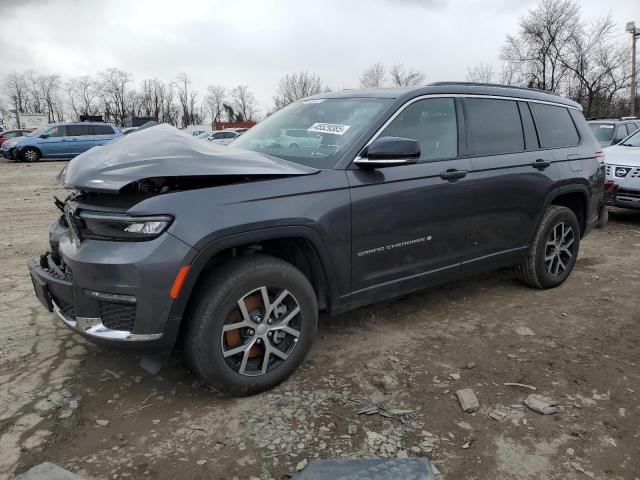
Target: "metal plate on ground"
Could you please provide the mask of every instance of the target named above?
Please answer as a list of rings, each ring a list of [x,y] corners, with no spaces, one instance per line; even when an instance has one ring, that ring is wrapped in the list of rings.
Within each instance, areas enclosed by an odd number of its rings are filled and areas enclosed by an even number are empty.
[[[429,459],[364,459],[342,460],[313,460],[303,471],[293,475],[293,479],[298,480],[418,480],[435,480],[434,472]]]

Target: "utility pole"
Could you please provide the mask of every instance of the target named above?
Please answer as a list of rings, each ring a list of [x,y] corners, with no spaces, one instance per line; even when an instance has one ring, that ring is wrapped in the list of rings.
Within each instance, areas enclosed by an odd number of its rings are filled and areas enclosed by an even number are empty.
[[[631,96],[630,115],[635,117],[636,91],[637,80],[636,77],[636,41],[639,36],[640,38],[640,28],[636,28],[635,22],[629,22],[626,26],[626,31],[632,34],[632,67],[631,90]]]

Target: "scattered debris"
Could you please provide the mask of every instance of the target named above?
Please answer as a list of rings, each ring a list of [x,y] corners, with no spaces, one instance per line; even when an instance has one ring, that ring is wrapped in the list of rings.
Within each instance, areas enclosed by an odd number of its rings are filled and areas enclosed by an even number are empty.
[[[500,409],[496,409],[489,413],[489,417],[490,417],[495,420],[500,421],[504,419],[507,415],[508,414],[504,411]]]
[[[452,373],[448,375],[450,376],[449,377],[454,380],[459,380],[461,377],[460,373]]]
[[[466,449],[470,448],[471,441],[467,441],[466,443],[462,445],[463,450],[464,449]]]
[[[476,364],[475,362],[469,362],[466,367],[467,369],[471,369],[475,368]]]
[[[358,429],[357,425],[351,424],[349,425],[348,426],[348,434],[353,435],[357,434]]]
[[[595,474],[592,472],[586,471],[581,465],[576,462],[570,462],[571,467],[577,471],[582,473],[591,478],[595,478]]]
[[[105,427],[109,425],[110,421],[108,420],[101,419],[97,419],[96,422],[97,425],[101,426],[105,426]]]
[[[542,395],[536,394],[530,394],[524,401],[524,403],[527,407],[536,412],[545,415],[554,414],[558,412],[557,403],[550,398]]]
[[[15,478],[15,480],[82,480],[81,477],[50,462],[45,462],[31,468],[31,469]]]
[[[476,412],[479,408],[479,403],[472,389],[461,389],[456,392],[459,402],[463,411],[467,413]]]
[[[619,416],[624,417],[625,417],[626,413],[626,412],[625,408],[619,408],[619,411],[618,412]]]
[[[566,451],[567,455],[572,456],[573,456],[575,452],[573,448],[567,448]]]
[[[613,447],[616,447],[617,449],[617,444],[615,440],[611,437],[607,436],[602,439],[606,444],[607,444]]]
[[[384,393],[391,393],[396,390],[397,390],[398,386],[398,380],[394,376],[390,375],[384,375],[374,381],[375,386],[379,387]]]
[[[516,386],[526,388],[536,392],[537,388],[537,387],[530,385],[512,382],[507,382],[502,385],[509,386]]]
[[[535,334],[530,328],[521,326],[515,327],[515,329],[519,335],[526,336],[535,336]]]
[[[152,406],[150,403],[139,408],[131,410],[129,410],[121,414],[122,417],[127,416],[136,413]]]
[[[203,459],[196,461],[196,464],[200,466],[204,465],[205,463],[206,465],[207,460]]]
[[[296,471],[301,471],[307,466],[308,462],[309,461],[305,458],[296,465]]]

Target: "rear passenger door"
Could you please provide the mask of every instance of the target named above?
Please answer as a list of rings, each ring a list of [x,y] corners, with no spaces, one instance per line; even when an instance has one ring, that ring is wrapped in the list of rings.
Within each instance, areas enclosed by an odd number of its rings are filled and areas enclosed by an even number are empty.
[[[94,136],[94,145],[102,145],[111,140],[115,137],[115,133],[113,127],[110,125],[104,124],[106,125],[92,125]]]
[[[523,254],[533,236],[535,227],[549,191],[557,178],[557,170],[550,152],[540,148],[529,102],[506,99],[468,97],[463,100],[475,185],[468,240],[473,259],[466,263],[465,268],[472,269],[477,266],[482,269],[488,265],[508,264]]]
[[[67,135],[66,140],[69,144],[69,152],[70,156],[76,156],[92,147],[94,143],[93,138],[93,134],[89,124],[76,124],[74,125],[66,125],[66,131]]]

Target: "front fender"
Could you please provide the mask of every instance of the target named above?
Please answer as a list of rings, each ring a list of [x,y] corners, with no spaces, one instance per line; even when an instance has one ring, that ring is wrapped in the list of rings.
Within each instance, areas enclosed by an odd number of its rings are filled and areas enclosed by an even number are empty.
[[[336,273],[333,267],[333,259],[330,251],[320,235],[313,227],[296,225],[294,226],[284,226],[252,230],[221,237],[212,241],[202,248],[195,257],[189,267],[188,274],[174,303],[170,317],[179,318],[183,316],[194,289],[203,271],[213,257],[223,251],[238,246],[269,240],[284,238],[302,238],[310,242],[318,255],[321,264],[329,287],[329,293],[332,305],[340,302],[339,294],[334,287],[337,283]]]

